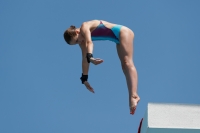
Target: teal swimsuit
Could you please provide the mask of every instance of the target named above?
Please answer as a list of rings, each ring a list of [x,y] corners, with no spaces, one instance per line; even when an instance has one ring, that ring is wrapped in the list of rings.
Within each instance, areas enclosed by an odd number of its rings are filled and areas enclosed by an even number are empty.
[[[104,25],[101,20],[100,23],[94,31],[92,31],[91,35],[92,41],[103,40],[109,40],[114,42],[118,44],[120,43],[120,30],[122,26],[123,25],[116,25],[110,29],[104,26]]]

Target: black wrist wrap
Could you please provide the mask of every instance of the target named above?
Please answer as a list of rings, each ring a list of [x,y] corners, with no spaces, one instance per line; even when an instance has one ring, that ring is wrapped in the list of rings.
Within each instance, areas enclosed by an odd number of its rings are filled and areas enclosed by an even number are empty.
[[[83,75],[83,73],[81,78],[80,78],[82,82],[83,85],[86,80],[87,82],[88,76],[89,75]]]
[[[86,54],[87,62],[90,63],[90,58],[94,56],[90,53],[88,53]]]

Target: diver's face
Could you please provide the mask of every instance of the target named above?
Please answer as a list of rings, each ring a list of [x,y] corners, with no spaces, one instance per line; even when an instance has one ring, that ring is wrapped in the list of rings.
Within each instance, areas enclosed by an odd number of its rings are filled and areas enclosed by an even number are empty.
[[[78,38],[79,34],[76,34],[76,37],[75,35],[72,39],[71,37],[70,45],[75,45],[79,43]]]
[[[80,43],[82,43],[84,39],[83,38],[80,34],[80,31],[78,30],[74,31],[76,32],[76,34],[72,39],[71,37],[70,45],[82,44]]]

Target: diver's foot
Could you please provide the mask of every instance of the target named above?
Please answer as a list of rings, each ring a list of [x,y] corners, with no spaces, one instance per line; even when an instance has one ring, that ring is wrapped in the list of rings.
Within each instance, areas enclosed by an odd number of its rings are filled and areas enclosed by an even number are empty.
[[[135,112],[137,105],[140,100],[140,97],[137,95],[132,95],[134,96],[130,96],[129,101],[130,110],[130,114],[132,114],[132,116]]]

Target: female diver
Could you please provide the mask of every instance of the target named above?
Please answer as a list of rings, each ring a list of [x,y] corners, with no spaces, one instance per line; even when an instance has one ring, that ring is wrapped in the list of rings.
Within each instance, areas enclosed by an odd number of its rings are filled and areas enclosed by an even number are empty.
[[[78,45],[80,46],[82,53],[82,77],[80,78],[82,82],[82,84],[84,84],[88,90],[94,93],[94,89],[92,88],[87,80],[88,78],[88,74],[90,62],[94,64],[94,65],[98,65],[104,61],[102,59],[94,58],[92,52],[93,54],[93,42],[91,41],[104,40],[109,40],[115,43],[116,43],[116,47],[119,58],[121,62],[122,69],[124,74],[125,75],[128,88],[129,96],[129,102],[130,114],[134,115],[136,108],[136,107],[140,99],[139,95],[137,94],[137,90],[138,78],[137,71],[134,65],[133,60],[133,48],[134,34],[132,30],[127,27],[120,25],[114,24],[106,21],[100,20],[90,20],[92,21],[83,22],[80,28],[76,28],[75,26],[70,26],[64,33],[64,38],[66,42],[70,45],[80,44]]]

